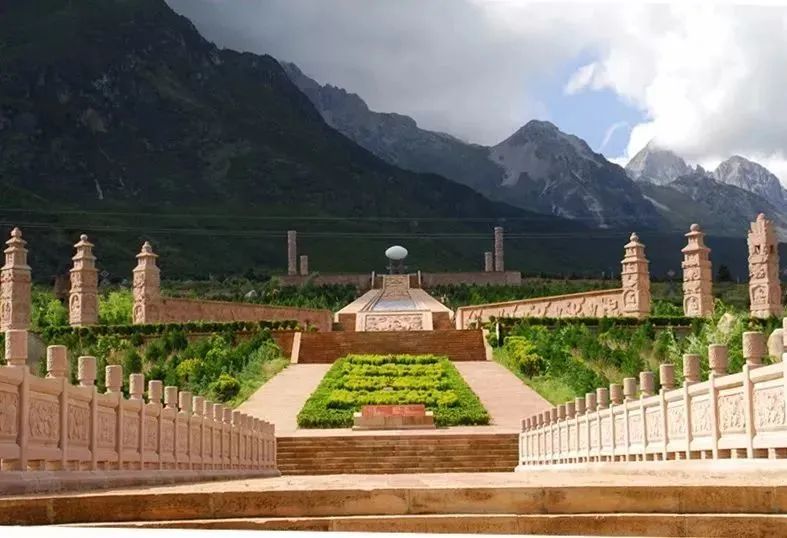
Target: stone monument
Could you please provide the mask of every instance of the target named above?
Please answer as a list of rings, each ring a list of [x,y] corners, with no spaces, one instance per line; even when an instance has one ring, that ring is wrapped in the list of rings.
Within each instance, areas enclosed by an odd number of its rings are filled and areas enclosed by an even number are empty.
[[[494,272],[494,262],[493,253],[490,251],[486,251],[484,254],[484,272]]]
[[[782,312],[779,272],[778,242],[773,223],[760,213],[750,227],[748,234],[750,312],[752,317],[763,318],[774,316],[780,316]]]
[[[293,230],[287,231],[287,242],[288,264],[288,275],[295,275],[298,273],[297,266],[297,232]]]
[[[156,262],[158,256],[154,253],[151,244],[146,241],[143,245],[140,252],[136,257],[138,261],[133,271],[133,294],[134,302],[132,319],[134,324],[155,323],[159,322],[161,309],[160,278],[160,272]]]
[[[97,271],[95,265],[95,257],[92,252],[93,244],[88,241],[87,235],[82,234],[79,242],[75,244],[76,254],[72,259],[74,264],[70,272],[71,280],[71,287],[69,299],[69,321],[72,326],[83,326],[97,324],[98,320]]]
[[[499,226],[494,228],[494,268],[496,272],[504,272],[504,228]]]
[[[710,250],[704,243],[704,234],[698,224],[692,224],[689,232],[685,234],[689,243],[680,251],[685,255],[682,263],[683,275],[683,302],[684,314],[688,317],[708,317],[713,314],[714,306],[714,301],[712,293],[712,270],[709,256]]]
[[[29,328],[31,316],[31,269],[27,262],[26,242],[22,238],[22,231],[18,228],[13,228],[10,239],[5,243],[9,246],[4,250],[5,258],[5,263],[0,271],[0,330],[5,331],[12,329],[25,330]]]
[[[644,254],[645,245],[641,243],[636,233],[632,233],[629,242],[624,246],[625,254],[622,262],[622,270],[621,274],[623,291],[622,296],[623,303],[622,308],[624,316],[642,318],[646,317],[650,314],[651,298],[649,272],[649,263]]]

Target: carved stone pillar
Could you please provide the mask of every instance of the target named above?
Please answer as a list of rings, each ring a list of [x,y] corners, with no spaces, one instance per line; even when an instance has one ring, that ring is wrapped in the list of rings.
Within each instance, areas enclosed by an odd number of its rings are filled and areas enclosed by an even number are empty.
[[[156,262],[158,257],[153,251],[149,242],[145,242],[140,252],[137,256],[137,265],[133,271],[133,293],[134,303],[132,319],[134,324],[156,323],[160,321],[161,302],[160,285],[160,272]]]
[[[688,317],[711,317],[714,309],[714,302],[712,292],[712,271],[709,256],[710,250],[704,243],[704,235],[698,224],[692,224],[689,233],[685,234],[688,239],[688,244],[680,251],[685,255],[682,263],[683,275],[683,288],[684,296],[683,300],[684,314]]]
[[[301,255],[299,259],[300,259],[300,275],[303,276],[308,276],[309,274],[309,262],[308,255]]]
[[[297,232],[293,230],[287,231],[287,243],[288,265],[288,275],[297,275]]]
[[[490,250],[484,253],[484,272],[494,272],[494,259],[493,254]]]
[[[623,291],[622,297],[623,301],[622,309],[625,316],[631,317],[644,318],[649,315],[651,306],[651,297],[649,271],[648,267],[649,263],[644,254],[645,245],[640,242],[636,233],[631,233],[630,242],[625,245],[625,255],[622,261],[622,270],[621,274]]]
[[[96,259],[92,252],[93,244],[88,241],[88,237],[82,234],[79,242],[75,244],[76,254],[72,259],[74,264],[70,272],[71,278],[71,287],[69,301],[69,321],[72,326],[82,326],[98,324],[98,302],[97,293],[98,283],[95,263]]]
[[[503,227],[494,227],[494,266],[496,272],[504,272],[504,237],[503,235],[504,231]]]
[[[780,316],[782,312],[781,299],[781,289],[779,277],[779,266],[778,241],[772,221],[767,220],[762,212],[751,225],[748,235],[750,312],[752,317],[763,318],[774,316]]]
[[[22,232],[17,228],[13,228],[10,239],[5,243],[9,246],[5,249],[5,263],[0,271],[0,330],[5,331],[11,329],[27,330],[30,326],[31,310],[31,269],[27,263],[26,241],[22,240]]]

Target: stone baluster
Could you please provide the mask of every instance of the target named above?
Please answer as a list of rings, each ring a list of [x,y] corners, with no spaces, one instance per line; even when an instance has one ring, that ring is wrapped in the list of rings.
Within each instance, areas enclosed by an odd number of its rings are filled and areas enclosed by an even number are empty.
[[[669,363],[664,363],[659,366],[659,379],[662,391],[667,391],[672,390],[676,387],[675,382],[675,378],[674,365]]]
[[[178,386],[166,386],[164,389],[164,398],[165,408],[168,409],[177,410],[178,396]]]
[[[598,409],[607,409],[609,406],[609,388],[601,387],[596,389],[596,398]]]
[[[581,397],[576,397],[575,399],[575,403],[576,415],[579,416],[584,415],[586,411],[585,404],[585,399]]]
[[[648,371],[640,372],[640,383],[641,397],[647,397],[651,396],[655,394],[655,381],[653,372]]]
[[[223,462],[225,468],[232,468],[233,456],[235,441],[231,430],[232,418],[232,409],[226,406],[223,406],[223,421],[225,425],[225,430],[229,433],[223,437]]]
[[[587,392],[585,398],[585,406],[588,413],[594,412],[597,407],[596,396],[595,392]]]
[[[696,383],[700,381],[700,356],[696,354],[683,354],[683,367],[684,383],[691,384]]]
[[[746,361],[746,364],[751,368],[761,367],[763,358],[767,353],[767,348],[765,334],[757,331],[748,331],[743,333],[743,355]]]
[[[0,330],[5,331],[11,329],[26,330],[30,327],[31,311],[31,269],[27,262],[27,255],[26,242],[22,238],[22,231],[18,228],[14,228],[11,233],[11,237],[6,243],[7,247],[4,251],[5,262],[0,271]]]
[[[550,414],[550,422],[553,424],[557,422],[557,415],[558,417],[557,407],[552,407],[549,412]]]
[[[576,405],[574,401],[569,401],[565,403],[566,407],[566,414],[567,418],[571,419],[575,418],[576,414]]]
[[[78,379],[81,387],[94,386],[97,374],[97,361],[95,357],[91,356],[82,356],[78,358]]]
[[[143,399],[144,389],[145,384],[144,381],[144,374],[140,373],[134,373],[129,375],[129,399],[132,400],[138,401]]]
[[[107,389],[107,393],[119,394],[121,392],[123,375],[122,366],[118,365],[107,365],[105,371],[105,384]]]
[[[624,399],[623,392],[623,386],[620,384],[616,384],[612,383],[614,384],[610,384],[609,391],[611,401],[613,405],[618,405],[622,404]]]
[[[154,404],[161,405],[162,398],[163,394],[163,382],[159,380],[151,380],[148,384],[148,402]]]
[[[66,378],[67,370],[68,365],[67,360],[67,347],[60,345],[47,346],[47,378]]]
[[[26,367],[28,355],[28,330],[12,329],[5,332],[5,361],[8,366],[19,367]]]
[[[629,401],[635,399],[637,395],[637,379],[634,377],[628,377],[623,379],[623,389],[625,401]]]
[[[156,418],[155,427],[155,443],[153,447],[148,447],[143,443],[143,468],[148,464],[153,468],[158,469],[162,469],[162,446],[161,442],[162,424],[161,412],[164,387],[162,380],[150,380],[148,383],[148,405],[154,408],[154,415]]]
[[[712,344],[708,346],[709,366],[713,374],[717,377],[726,375],[728,367],[728,351],[726,345],[718,344]]]

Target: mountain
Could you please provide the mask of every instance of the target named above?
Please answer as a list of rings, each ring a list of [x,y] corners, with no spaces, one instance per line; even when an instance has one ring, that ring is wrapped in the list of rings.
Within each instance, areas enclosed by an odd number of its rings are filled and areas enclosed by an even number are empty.
[[[754,221],[758,213],[764,213],[776,224],[779,234],[783,237],[787,237],[787,208],[782,204],[773,204],[761,196],[732,185],[719,182],[710,174],[700,170],[677,178],[667,185],[646,184],[642,186],[645,194],[676,229],[685,230],[693,223],[700,223],[705,231],[710,234],[743,237],[750,222]]]
[[[692,173],[692,168],[680,157],[671,151],[658,147],[652,140],[630,160],[625,169],[630,178],[638,182],[651,183],[657,185],[666,185],[678,178]]]
[[[521,204],[531,209],[572,219],[579,219],[603,228],[627,226],[636,223],[645,227],[656,228],[660,223],[660,218],[651,203],[644,199],[637,186],[629,180],[624,170],[593,151],[582,139],[564,133],[549,122],[532,120],[507,139],[491,149],[491,158],[505,169],[504,178],[494,198]]]
[[[580,230],[581,226],[490,201],[469,188],[434,174],[418,174],[390,165],[331,128],[273,57],[220,49],[202,38],[190,21],[176,14],[161,0],[7,0],[0,4],[0,177],[4,194],[0,204],[0,226],[21,226],[31,247],[31,262],[39,279],[67,270],[75,239],[85,230],[95,243],[100,266],[114,276],[129,277],[140,242],[149,238],[157,248],[166,277],[272,271],[285,266],[284,231],[292,227],[302,232],[301,251],[311,255],[311,266],[318,270],[372,270],[384,264],[382,253],[392,240],[407,239],[413,262],[421,267],[478,267],[487,240],[469,247],[464,235],[485,236],[500,219],[508,219],[507,230]],[[531,260],[549,263],[548,248],[533,244]],[[444,240],[428,240],[440,234],[449,236]]]
[[[716,180],[721,183],[732,185],[761,196],[773,204],[783,204],[787,199],[787,192],[780,182],[778,178],[763,166],[739,156],[734,156],[719,164],[713,174]]]
[[[331,85],[322,85],[306,75],[294,64],[284,63],[284,68],[296,85],[310,98],[327,123],[384,160],[413,171],[435,173],[471,187],[491,199],[505,202],[521,208],[578,220],[599,228],[638,226],[645,228],[659,226],[660,220],[658,213],[626,176],[623,170],[592,151],[582,139],[561,132],[549,122],[531,121],[506,140],[492,148],[464,142],[447,134],[421,129],[409,116],[371,111],[361,97]]]

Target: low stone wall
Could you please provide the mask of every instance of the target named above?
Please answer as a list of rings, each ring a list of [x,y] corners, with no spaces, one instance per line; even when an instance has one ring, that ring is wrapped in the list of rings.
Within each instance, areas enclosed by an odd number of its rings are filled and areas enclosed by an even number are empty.
[[[765,334],[757,332],[746,332],[743,337],[745,364],[742,372],[727,375],[728,358],[726,345],[710,345],[708,351],[711,370],[708,381],[700,382],[700,355],[683,355],[684,379],[682,387],[676,388],[673,364],[660,365],[661,391],[655,394],[654,373],[641,372],[638,387],[636,378],[625,378],[622,386],[615,384],[553,408],[549,411],[525,419],[520,437],[520,464],[517,470],[528,470],[531,466],[566,463],[742,458],[787,458],[787,421],[784,416],[787,399],[787,354],[781,363],[763,366],[761,361],[767,353]]]
[[[161,299],[159,318],[159,323],[173,323],[195,321],[248,321],[271,320],[297,320],[304,326],[311,325],[316,327],[319,331],[330,331],[332,327],[332,313],[326,309],[312,309],[233,302],[217,301],[209,301],[166,297]]]
[[[510,285],[519,286],[522,282],[522,277],[520,272],[516,271],[500,271],[490,272],[481,271],[477,272],[451,272],[435,273],[421,272],[421,287],[425,288],[429,288],[441,285]]]
[[[354,286],[360,290],[369,290],[372,286],[372,273],[349,273],[347,274],[330,274],[306,275],[280,275],[275,278],[284,286],[300,286],[310,281],[314,286],[339,285],[350,285]]]
[[[485,323],[493,317],[498,318],[507,317],[511,318],[546,317],[558,318],[563,317],[618,317],[626,315],[623,306],[623,289],[612,289],[521,300],[468,306],[458,308],[455,317],[456,329],[466,329],[477,323]]]
[[[96,357],[79,357],[79,387],[68,383],[67,350],[64,346],[49,346],[47,350],[47,378],[36,377],[25,367],[27,334],[22,330],[6,332],[6,359],[9,365],[0,368],[0,486],[9,491],[27,482],[26,472],[61,471],[61,476],[69,471],[140,471],[157,480],[167,475],[168,471],[217,471],[221,470],[238,471],[239,475],[266,473],[276,474],[276,445],[273,425],[173,387],[164,388],[161,381],[149,381],[147,404],[143,398],[144,380],[143,374],[132,374],[129,379],[130,400],[124,397],[122,391],[122,368],[116,364],[106,368],[107,393],[99,393],[95,387]]]

